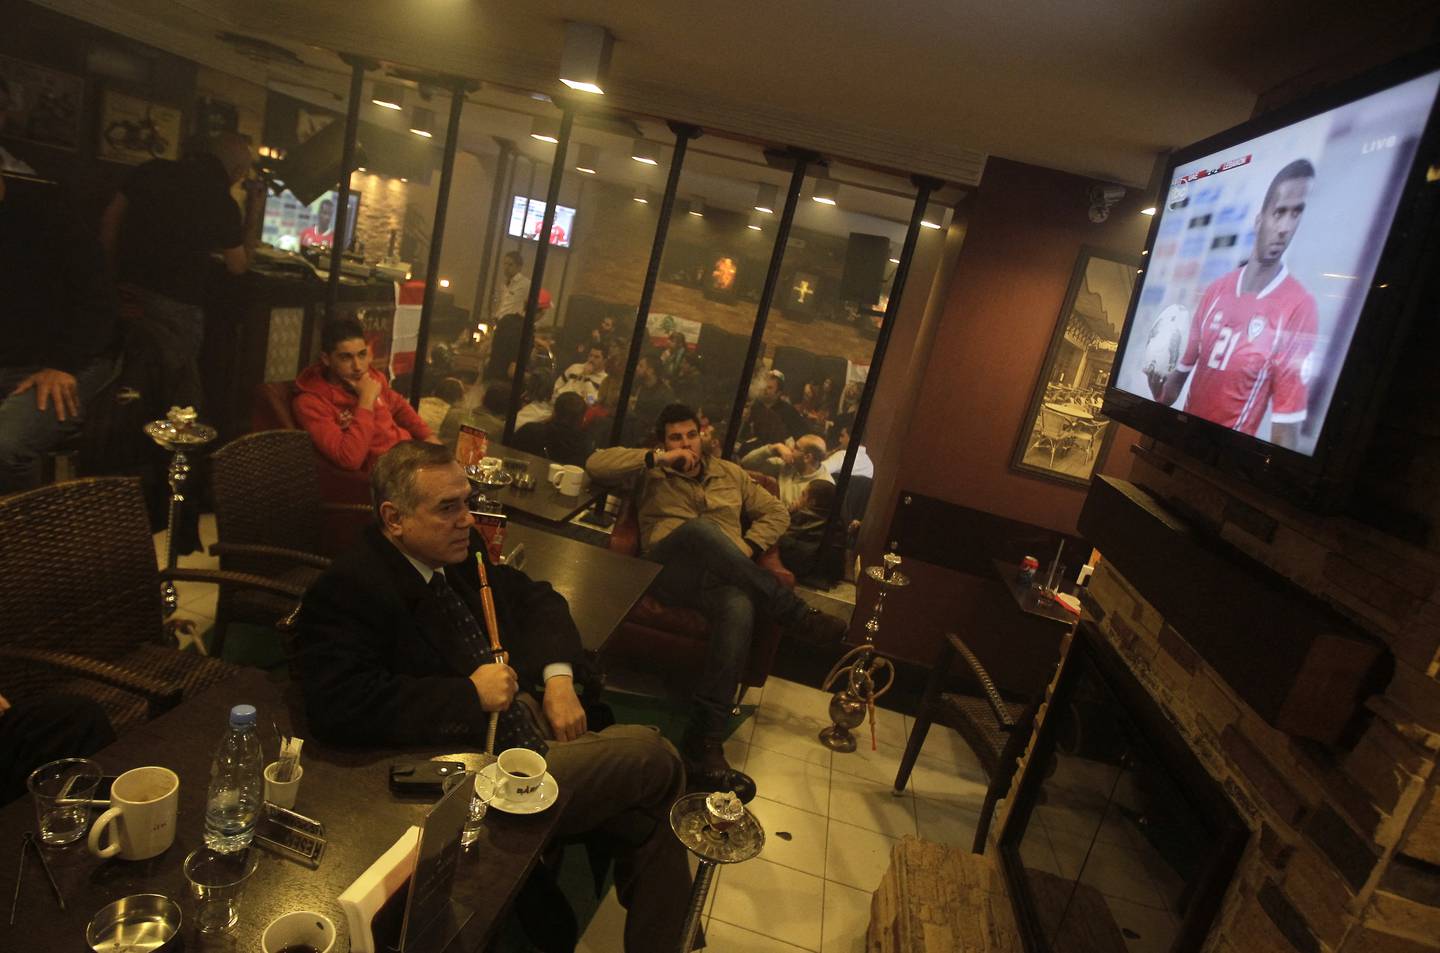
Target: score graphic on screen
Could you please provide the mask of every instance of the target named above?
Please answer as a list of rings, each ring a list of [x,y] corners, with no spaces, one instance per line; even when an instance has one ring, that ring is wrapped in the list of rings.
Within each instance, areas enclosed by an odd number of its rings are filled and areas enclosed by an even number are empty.
[[[1440,73],[1429,74],[1174,166],[1124,344],[1117,358],[1114,388],[1307,456],[1313,455],[1384,244],[1408,172],[1440,84]]]

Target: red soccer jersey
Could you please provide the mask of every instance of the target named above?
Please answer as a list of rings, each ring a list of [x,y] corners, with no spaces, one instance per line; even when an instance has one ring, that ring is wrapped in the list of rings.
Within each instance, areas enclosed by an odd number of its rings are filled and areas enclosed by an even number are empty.
[[[1258,294],[1241,293],[1243,267],[1217,278],[1205,291],[1193,315],[1187,346],[1176,370],[1194,372],[1184,412],[1254,436],[1269,404],[1273,423],[1298,423],[1306,417],[1310,356],[1317,338],[1316,301],[1282,264],[1279,274]]]

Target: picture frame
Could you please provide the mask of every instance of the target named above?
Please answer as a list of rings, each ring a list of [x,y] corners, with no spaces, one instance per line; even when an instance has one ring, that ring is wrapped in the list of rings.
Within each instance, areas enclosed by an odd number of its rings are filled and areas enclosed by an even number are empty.
[[[98,134],[97,157],[106,161],[136,165],[155,158],[178,159],[180,154],[183,115],[180,109],[142,99],[112,90],[105,90],[103,94]]]
[[[0,56],[0,138],[11,138],[69,151],[78,149],[82,136],[85,84],[83,77],[51,69],[6,56]]]
[[[1116,348],[1141,264],[1137,256],[1082,245],[1012,454],[1011,469],[1050,480],[1076,486],[1088,486],[1095,471],[1104,461],[1116,424],[1100,414],[1103,393],[1111,375]]]

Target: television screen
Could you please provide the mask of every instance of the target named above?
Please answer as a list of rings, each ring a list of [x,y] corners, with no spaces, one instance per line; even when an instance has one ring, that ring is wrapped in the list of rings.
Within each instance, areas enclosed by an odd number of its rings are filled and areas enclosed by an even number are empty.
[[[509,236],[538,241],[546,209],[546,202],[517,195],[513,200],[508,232]],[[550,236],[551,246],[570,247],[575,209],[558,204]]]
[[[1106,409],[1124,421],[1136,402],[1159,405],[1312,458],[1403,192],[1440,86],[1440,72],[1431,72],[1250,137],[1221,136],[1178,154],[1172,162],[1143,269],[1120,346]]]
[[[278,194],[267,195],[262,231],[262,241],[276,248],[288,251],[298,252],[315,245],[330,247],[334,239],[336,190],[331,190],[324,193],[311,204],[305,205],[287,189]],[[353,245],[360,202],[360,193],[351,190],[344,236],[346,249]]]

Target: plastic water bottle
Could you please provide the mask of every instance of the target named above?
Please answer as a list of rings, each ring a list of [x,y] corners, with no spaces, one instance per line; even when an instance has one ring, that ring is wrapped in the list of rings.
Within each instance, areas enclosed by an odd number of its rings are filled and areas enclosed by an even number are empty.
[[[223,737],[214,757],[206,805],[204,839],[207,846],[219,852],[230,853],[245,849],[251,842],[263,800],[263,754],[256,730],[256,709],[253,705],[242,704],[232,707],[229,717],[229,728]]]

